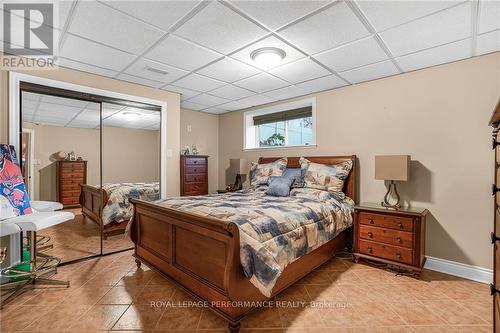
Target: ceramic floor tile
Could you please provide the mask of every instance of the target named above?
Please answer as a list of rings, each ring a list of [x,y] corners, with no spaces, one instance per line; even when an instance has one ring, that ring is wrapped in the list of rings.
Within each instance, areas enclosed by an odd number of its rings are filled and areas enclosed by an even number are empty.
[[[475,315],[484,320],[489,324],[493,324],[493,315],[492,317],[493,309],[493,305],[491,300],[479,300],[477,301],[473,300],[469,301],[468,299],[463,301],[458,301],[460,304],[470,311]]]
[[[128,307],[127,305],[95,305],[89,310],[74,324],[70,328],[70,330],[110,330],[113,326],[124,313]]]
[[[304,328],[313,328],[324,327],[324,324],[321,318],[320,312],[317,308],[304,307],[306,308],[300,307],[296,308],[278,308],[281,320],[283,327]]]
[[[361,283],[361,281],[359,277],[354,271],[350,270],[351,271],[330,271],[329,274],[331,281],[336,284],[346,284]]]
[[[198,326],[201,317],[202,309],[194,307],[188,307],[184,308],[166,308],[156,326],[156,330],[175,329],[179,330],[182,329],[196,329]]]
[[[133,304],[150,304],[153,302],[158,302],[172,300],[172,297],[177,288],[171,285],[147,285],[135,294],[133,298]]]
[[[452,300],[437,300],[433,301],[422,301],[422,303],[434,313],[438,315],[444,319],[447,323],[451,325],[468,324],[472,325],[487,324],[485,320],[478,316],[473,313],[464,306]]]
[[[125,312],[118,321],[113,327],[113,330],[145,330],[154,329],[164,310],[163,308],[156,308],[149,305],[131,305]]]
[[[276,296],[277,301],[296,301],[307,302],[311,301],[311,297],[307,291],[306,286],[298,284],[297,284],[288,288]]]
[[[219,316],[209,309],[203,309],[202,312],[198,327],[199,330],[206,330],[208,329],[213,330],[217,329],[224,330],[227,328],[228,324],[223,318]]]
[[[447,324],[442,318],[419,302],[396,302],[394,303],[389,303],[390,307],[409,325],[442,325]]]
[[[115,286],[108,291],[98,302],[100,304],[121,304],[128,305],[132,303],[133,299],[136,295],[142,291],[143,287],[139,286]]]
[[[33,322],[38,319],[48,314],[50,308],[43,306],[26,306],[22,305],[11,309],[2,315],[0,323],[0,332],[14,332],[21,331],[27,327]]]
[[[69,328],[72,324],[74,320],[80,317],[86,313],[91,307],[90,305],[84,305],[74,304],[70,305],[66,304],[62,304],[54,307],[49,310],[47,314],[39,318],[30,324],[24,331],[51,331],[49,332],[63,331]]]
[[[337,302],[343,302],[347,301],[347,297],[345,296],[337,285],[331,285],[327,286],[319,285],[306,285],[305,287],[313,302],[314,301]]]
[[[327,271],[317,270],[310,273],[296,283],[301,284],[313,284],[326,285],[330,285],[332,282],[330,275],[331,272]]]
[[[257,309],[250,313],[241,323],[241,327],[246,328],[280,328],[282,327],[279,310],[277,307],[270,307],[268,308],[263,308]],[[286,311],[286,307],[282,309]]]

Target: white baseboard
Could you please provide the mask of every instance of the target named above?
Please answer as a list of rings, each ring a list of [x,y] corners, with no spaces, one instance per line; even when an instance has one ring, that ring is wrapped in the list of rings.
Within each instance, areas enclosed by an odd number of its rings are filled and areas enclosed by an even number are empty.
[[[493,270],[465,264],[434,257],[426,256],[426,262],[424,267],[427,269],[444,273],[460,277],[467,279],[484,283],[492,283],[493,279]]]

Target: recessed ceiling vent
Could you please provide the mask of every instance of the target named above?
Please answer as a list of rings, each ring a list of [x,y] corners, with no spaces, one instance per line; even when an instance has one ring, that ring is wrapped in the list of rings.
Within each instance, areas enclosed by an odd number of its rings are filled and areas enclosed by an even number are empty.
[[[156,68],[147,66],[145,69],[149,71],[153,72],[157,74],[163,75],[167,75],[168,73],[169,72]]]

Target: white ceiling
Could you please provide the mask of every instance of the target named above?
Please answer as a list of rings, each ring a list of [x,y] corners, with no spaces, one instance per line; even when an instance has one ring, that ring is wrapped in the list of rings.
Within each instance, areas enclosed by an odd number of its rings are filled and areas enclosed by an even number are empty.
[[[95,129],[100,127],[100,117],[99,104],[80,100],[26,92],[22,93],[22,114],[23,122],[52,126],[74,128],[80,128]],[[118,105],[107,103],[103,103],[103,108],[102,112],[103,116],[102,127],[117,127],[150,130],[159,130],[161,122],[160,112]],[[131,118],[123,113],[130,112],[139,114],[137,117]]]
[[[223,113],[275,101],[348,85],[493,52],[500,50],[500,1],[474,0],[466,1],[266,1],[61,1],[59,27],[61,31],[60,64],[67,67],[94,73],[182,94],[182,107],[212,113]],[[282,48],[287,54],[282,65],[267,71],[255,66],[249,57],[252,51],[265,45]],[[151,71],[146,68],[160,69],[164,74]]]

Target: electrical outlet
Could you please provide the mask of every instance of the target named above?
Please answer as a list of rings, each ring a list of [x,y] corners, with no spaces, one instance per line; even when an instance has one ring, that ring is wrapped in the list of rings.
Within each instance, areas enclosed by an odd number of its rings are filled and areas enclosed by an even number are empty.
[[[191,132],[192,130],[192,126],[191,125],[187,125],[187,132]]]

